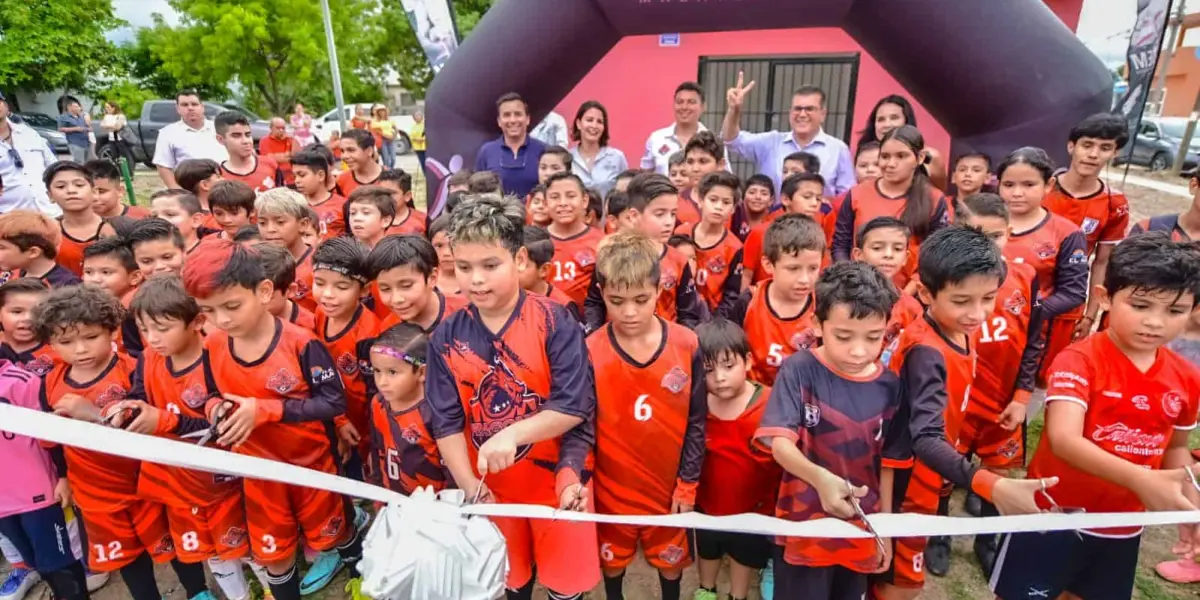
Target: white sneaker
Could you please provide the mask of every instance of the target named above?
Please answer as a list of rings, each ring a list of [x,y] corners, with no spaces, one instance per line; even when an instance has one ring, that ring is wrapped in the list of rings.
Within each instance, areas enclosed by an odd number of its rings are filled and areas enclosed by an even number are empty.
[[[94,592],[105,586],[109,580],[109,573],[99,573],[87,571],[86,574],[86,586],[89,592]]]
[[[32,569],[20,568],[14,568],[8,573],[7,577],[0,586],[0,600],[22,600],[31,588],[38,584],[41,580],[41,575]]]

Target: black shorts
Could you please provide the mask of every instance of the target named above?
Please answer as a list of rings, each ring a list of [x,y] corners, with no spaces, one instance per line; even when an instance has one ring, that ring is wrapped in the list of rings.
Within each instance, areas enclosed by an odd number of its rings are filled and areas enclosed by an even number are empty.
[[[726,555],[739,564],[755,569],[764,569],[771,557],[771,549],[773,545],[767,536],[755,534],[702,530],[695,530],[696,553],[702,560],[719,560]]]
[[[841,566],[813,567],[788,564],[784,559],[783,547],[774,545],[773,558],[774,598],[793,600],[860,600],[866,597],[868,589],[868,574],[856,572]]]
[[[1047,598],[1052,600],[1065,591],[1088,600],[1127,600],[1132,597],[1141,536],[1126,538],[1107,538],[1069,531],[1058,532],[1006,534],[1002,539],[990,585],[991,590],[1002,600],[1023,600],[1027,598]]]
[[[55,503],[29,512],[15,514],[0,518],[0,533],[12,543],[28,566],[43,574],[64,569],[78,560],[73,552],[64,513],[59,504]]]

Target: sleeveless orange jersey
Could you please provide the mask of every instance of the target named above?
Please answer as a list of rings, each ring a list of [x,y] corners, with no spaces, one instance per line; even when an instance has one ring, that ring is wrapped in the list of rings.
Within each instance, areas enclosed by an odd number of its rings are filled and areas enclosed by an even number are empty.
[[[741,294],[742,264],[742,242],[728,230],[724,230],[721,237],[711,247],[702,247],[695,241],[697,271],[695,275],[696,289],[701,298],[708,306],[714,312],[723,301],[732,302]],[[683,234],[694,238],[695,224],[683,225]]]
[[[773,385],[779,368],[783,361],[794,352],[816,346],[819,340],[813,324],[813,298],[811,294],[799,314],[788,318],[781,317],[770,304],[767,293],[772,282],[768,281],[744,293],[727,315],[733,322],[741,324],[748,338],[754,363],[748,375],[751,380],[768,385]]]
[[[101,220],[95,232],[85,239],[78,239],[71,236],[62,225],[60,220],[61,237],[55,258],[55,262],[76,275],[81,277],[83,272],[83,250],[100,238],[100,230],[104,224]]]
[[[697,298],[697,293],[687,257],[681,252],[671,246],[664,246],[663,254],[660,258],[660,290],[657,303],[656,314],[669,321],[677,321],[692,326],[696,325],[679,312],[680,304],[682,299],[686,297],[693,301]]]
[[[221,163],[221,172],[223,179],[243,182],[249,186],[257,193],[261,193],[282,184],[282,174],[278,164],[274,159],[263,156],[253,156],[254,166],[248,173],[238,173],[231,170],[226,162]]]
[[[305,309],[298,304],[293,302],[286,320],[291,323],[303,329],[316,332],[316,321],[313,313]]]
[[[1049,319],[1060,315],[1073,316],[1082,315],[1088,276],[1088,263],[1084,237],[1079,228],[1066,219],[1049,211],[1044,220],[1031,230],[1012,234],[1004,250],[1005,257],[1012,263],[1024,263],[1033,267],[1036,271],[1044,314]]]
[[[348,169],[340,174],[337,179],[336,187],[342,197],[348,198],[352,192],[361,186],[374,185],[379,181],[379,176],[374,180],[366,182],[360,182],[355,176],[354,172]]]
[[[317,308],[316,300],[312,295],[313,277],[312,260],[314,248],[309,245],[302,255],[295,260],[296,264],[295,276],[296,290],[293,294],[289,295],[288,299],[311,312],[315,312]]]
[[[588,336],[587,344],[596,379],[595,472],[595,500],[597,512],[613,514],[667,514],[675,497],[693,503],[704,455],[704,420],[707,414],[707,394],[703,361],[695,333],[681,326],[656,318],[656,324],[662,328],[662,339],[658,349],[647,363],[637,362],[621,348],[610,324]]]
[[[594,272],[597,247],[600,241],[604,236],[602,232],[592,227],[587,227],[580,233],[569,238],[560,238],[550,235],[554,246],[554,253],[551,264],[550,283],[561,290],[582,310]]]
[[[1041,357],[1041,320],[1038,314],[1037,297],[1039,283],[1035,269],[1027,264],[1008,262],[1006,277],[999,290],[993,314],[986,320],[974,337],[978,354],[978,364],[970,390],[967,414],[994,422],[1011,400],[1018,389],[1032,394]]]
[[[872,179],[856,186],[847,191],[837,214],[833,237],[833,259],[838,260],[848,260],[856,241],[857,232],[872,219],[885,216],[899,218],[904,211],[908,201],[907,196],[889,197],[878,190],[878,179]],[[928,234],[948,224],[951,219],[946,199],[939,191],[930,187],[931,201]],[[919,251],[919,245],[924,240],[915,235],[910,237],[909,248],[909,264],[905,266],[908,273],[915,272]]]

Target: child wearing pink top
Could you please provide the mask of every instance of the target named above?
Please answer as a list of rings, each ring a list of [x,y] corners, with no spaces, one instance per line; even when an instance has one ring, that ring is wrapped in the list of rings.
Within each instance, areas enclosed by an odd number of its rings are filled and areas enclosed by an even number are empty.
[[[28,566],[36,570],[49,585],[56,599],[77,600],[89,598],[83,564],[74,556],[63,509],[71,503],[70,489],[65,478],[66,465],[61,448],[46,450],[35,439],[0,431],[0,464],[5,464],[5,485],[0,487],[0,533],[14,545]],[[41,411],[42,381],[38,376],[6,360],[0,360],[0,399],[18,407]]]

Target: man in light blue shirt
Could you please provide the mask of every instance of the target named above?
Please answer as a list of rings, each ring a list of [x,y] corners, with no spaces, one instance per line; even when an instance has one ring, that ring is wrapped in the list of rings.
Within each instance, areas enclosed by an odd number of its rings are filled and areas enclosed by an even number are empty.
[[[43,173],[47,167],[56,162],[57,158],[46,142],[36,131],[24,124],[16,123],[10,120],[11,112],[4,95],[0,92],[0,179],[3,189],[0,195],[0,215],[16,209],[34,210],[53,217],[61,216],[61,209],[49,200],[42,178]]]
[[[722,128],[722,134],[727,148],[755,162],[759,173],[769,176],[774,182],[778,195],[782,181],[782,165],[785,157],[795,152],[803,151],[815,155],[820,160],[820,173],[825,180],[825,195],[833,198],[857,184],[849,148],[842,140],[823,132],[822,126],[827,114],[824,92],[818,87],[804,86],[796,90],[793,96],[789,119],[791,131],[775,131],[752,133],[740,130],[739,124],[744,97],[754,87],[754,81],[744,86],[740,72],[737,85],[727,91],[727,109]]]

